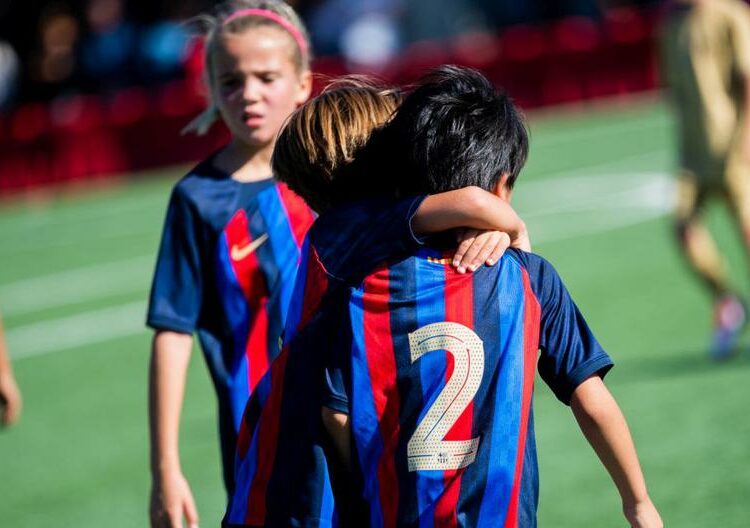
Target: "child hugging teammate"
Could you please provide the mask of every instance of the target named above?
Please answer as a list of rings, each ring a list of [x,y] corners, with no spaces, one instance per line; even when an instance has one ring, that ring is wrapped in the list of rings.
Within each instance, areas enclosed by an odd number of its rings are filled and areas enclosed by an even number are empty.
[[[149,381],[150,438],[152,486],[150,510],[151,526],[179,526],[183,518],[192,526],[199,521],[192,492],[181,468],[178,442],[179,420],[193,334],[198,336],[218,398],[218,414],[224,478],[228,494],[234,489],[233,474],[234,456],[243,408],[279,352],[278,341],[284,327],[305,234],[315,215],[299,197],[274,178],[270,163],[276,137],[288,115],[309,97],[311,83],[309,39],[300,19],[290,6],[277,0],[234,0],[218,5],[214,14],[200,17],[207,27],[205,69],[211,101],[209,107],[187,128],[203,134],[217,118],[222,120],[232,134],[228,144],[193,169],[175,185],[169,204],[151,292],[147,322],[154,330]],[[508,239],[497,233],[466,240],[475,248],[507,247]],[[513,212],[513,219],[523,226]]]
[[[407,254],[395,251],[377,267],[348,274],[360,239],[392,227],[386,222],[367,222],[370,202],[339,206],[321,215],[309,235],[317,264],[297,279],[301,299],[288,322],[283,361],[276,364],[271,393],[264,407],[251,399],[243,423],[237,470],[237,482],[262,493],[243,493],[239,485],[225,519],[226,526],[328,526],[321,519],[320,488],[325,487],[330,467],[342,526],[535,526],[538,483],[531,406],[535,367],[560,400],[571,406],[579,425],[616,484],[627,521],[635,527],[662,527],[661,520],[649,497],[625,419],[601,380],[613,363],[592,334],[553,267],[538,256],[511,248],[495,267],[480,267],[470,274],[458,274],[445,259],[446,240],[438,237]],[[333,173],[342,183],[332,185],[344,202],[367,194],[378,177],[389,177],[393,196],[448,192],[474,184],[507,205],[526,156],[527,140],[524,123],[512,103],[477,72],[447,66],[427,76],[406,99],[394,117],[369,142],[349,171]],[[329,282],[341,281],[322,298],[309,271]],[[326,199],[310,189],[297,188],[306,200]],[[264,508],[264,515],[243,517],[244,508]],[[275,449],[252,452],[258,445]]]
[[[415,235],[466,226],[478,229],[504,231],[462,232],[454,264],[460,272],[496,262],[513,238],[514,245],[528,245],[525,227],[510,206],[479,188],[467,188],[426,197],[395,199],[379,190],[378,182],[387,175],[372,180],[365,208],[337,208],[336,222],[378,226],[360,231],[361,237],[349,237],[348,244],[333,255],[317,253],[314,227],[308,237],[287,322],[285,342],[302,330],[328,290],[334,291],[350,277],[362,275],[389,254],[407,254],[421,245]],[[320,212],[342,203],[353,189],[342,172],[350,167],[358,150],[367,142],[373,129],[388,121],[401,98],[397,91],[380,88],[360,78],[350,78],[333,83],[321,95],[307,103],[294,113],[278,139],[273,161],[274,171],[278,178],[293,185],[295,190],[317,198],[309,203]],[[273,521],[274,512],[291,507],[287,501],[288,496],[305,494],[309,499],[306,504],[321,526],[327,525],[324,519],[330,520],[330,504],[326,504],[326,483],[321,481],[316,489],[296,490],[297,481],[276,481],[283,489],[279,493],[267,487],[276,447],[273,431],[280,413],[290,412],[300,416],[299,429],[302,434],[312,429],[302,422],[312,417],[299,406],[280,408],[278,385],[280,379],[302,387],[318,381],[311,371],[296,367],[297,380],[283,371],[289,352],[285,348],[248,404],[239,437],[237,467],[237,487],[227,518],[228,524],[267,525],[286,525],[287,520]],[[257,429],[265,431],[259,437]]]

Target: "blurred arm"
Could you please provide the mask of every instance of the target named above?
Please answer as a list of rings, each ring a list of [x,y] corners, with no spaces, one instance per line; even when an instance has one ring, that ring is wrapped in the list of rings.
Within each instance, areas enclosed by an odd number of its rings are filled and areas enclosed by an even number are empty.
[[[599,376],[592,376],[577,387],[571,399],[571,407],[579,426],[613,480],[621,496],[624,513],[631,526],[641,528],[661,528],[663,524],[657,511],[650,499],[634,445],[625,419],[616,402]]]
[[[5,426],[10,426],[17,420],[20,415],[22,404],[21,395],[14,377],[10,360],[6,345],[2,323],[0,320],[0,425]]]
[[[179,457],[179,422],[183,401],[185,384],[192,346],[192,335],[168,331],[156,331],[153,341],[149,375],[149,414],[152,486],[150,511],[152,527],[182,527],[182,518],[184,514],[190,526],[197,526],[197,513],[191,491],[182,473]]]

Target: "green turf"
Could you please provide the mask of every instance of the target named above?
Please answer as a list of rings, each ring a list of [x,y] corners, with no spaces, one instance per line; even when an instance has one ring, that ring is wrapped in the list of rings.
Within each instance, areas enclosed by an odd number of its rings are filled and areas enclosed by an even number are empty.
[[[607,381],[629,419],[653,497],[669,527],[745,527],[750,516],[750,422],[746,415],[750,397],[750,353],[721,366],[709,363],[705,351],[711,324],[708,300],[680,259],[665,215],[607,230],[608,223],[631,211],[617,205],[616,189],[625,188],[636,174],[670,172],[673,161],[672,123],[663,105],[656,102],[531,116],[532,154],[516,190],[515,204],[527,216],[536,250],[554,262],[596,333],[618,363]],[[146,404],[146,376],[149,334],[140,328],[143,315],[135,301],[145,301],[169,188],[180,173],[172,169],[101,189],[0,203],[0,302],[25,402],[24,416],[17,428],[0,433],[0,527],[92,526],[128,527],[145,525],[149,489]],[[541,477],[540,527],[625,526],[614,486],[577,429],[571,414],[537,379],[535,414]],[[215,418],[215,401],[201,356],[196,350],[191,365],[181,431],[182,464],[194,491],[204,526],[217,526],[223,508]],[[54,321],[78,315],[84,318],[119,305],[133,308],[133,320],[115,335],[95,338],[58,350],[31,343],[27,329],[61,331]],[[728,217],[721,207],[712,207],[708,215],[740,289],[750,291],[744,256]],[[578,200],[591,194],[592,182],[599,182],[588,206]]]

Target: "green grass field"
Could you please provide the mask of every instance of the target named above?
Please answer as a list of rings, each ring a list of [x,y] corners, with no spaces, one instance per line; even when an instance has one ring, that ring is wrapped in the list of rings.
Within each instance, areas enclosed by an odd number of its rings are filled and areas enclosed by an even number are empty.
[[[668,527],[746,527],[750,519],[750,354],[746,351],[729,363],[714,366],[705,355],[712,320],[708,300],[679,257],[671,233],[672,121],[662,103],[645,102],[531,115],[532,147],[529,165],[520,178],[514,201],[529,225],[535,250],[554,262],[592,327],[617,364],[607,381],[629,419],[652,495]],[[143,325],[145,302],[169,189],[182,169],[145,174],[109,187],[0,203],[0,307],[25,406],[20,424],[0,434],[0,527],[32,527],[145,526],[149,487],[146,404],[149,334]],[[541,486],[539,526],[560,528],[625,526],[615,488],[581,435],[569,410],[538,380],[535,407]],[[201,355],[193,354],[181,430],[182,467],[193,487],[203,526],[218,526],[223,507],[213,393]],[[739,288],[750,293],[746,261],[737,236],[723,208],[715,205],[707,212]]]

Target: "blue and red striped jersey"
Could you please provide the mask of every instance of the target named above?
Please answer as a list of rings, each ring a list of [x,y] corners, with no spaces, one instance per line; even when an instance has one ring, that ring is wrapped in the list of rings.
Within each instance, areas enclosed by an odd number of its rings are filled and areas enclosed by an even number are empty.
[[[336,368],[343,368],[343,385],[329,391],[337,409],[346,400],[351,420],[358,489],[368,510],[366,524],[373,527],[492,526],[535,526],[538,482],[531,407],[535,367],[560,400],[568,403],[575,388],[590,375],[606,373],[613,363],[598,343],[551,265],[538,256],[510,249],[497,266],[480,268],[475,274],[459,275],[444,260],[439,252],[425,249],[417,255],[377,270],[350,292],[348,316],[351,333],[339,339],[335,349],[345,355]]]
[[[197,332],[219,400],[219,424],[225,481],[230,492],[233,488],[234,458],[242,413],[249,397],[280,351],[279,340],[283,330],[305,235],[315,218],[305,202],[283,185],[270,180],[253,183],[241,183],[213,167],[210,160],[199,165],[177,184],[171,196],[152,287],[147,323],[150,327],[186,333]]]
[[[244,508],[255,508],[259,499],[264,502],[266,526],[331,526],[320,517],[322,506],[330,507],[325,438],[319,422],[321,404],[350,413],[352,428],[354,471],[348,495],[363,499],[355,509],[362,517],[350,523],[359,526],[535,526],[538,483],[533,427],[532,396],[535,367],[560,400],[568,403],[575,388],[590,375],[604,375],[613,364],[591,332],[553,267],[539,256],[510,249],[497,265],[466,276],[457,273],[445,263],[440,252],[423,248],[418,254],[393,262],[366,276],[359,284],[325,298],[285,350],[286,357],[279,371],[284,380],[273,387],[279,403],[273,428],[255,427],[256,434],[277,440],[272,459],[265,459],[265,495],[248,501],[250,494],[236,495]],[[255,526],[232,512],[230,505],[225,526]],[[248,423],[257,425],[258,410],[248,406]],[[325,380],[319,384],[310,381],[318,375]]]
[[[235,477],[237,484],[225,518],[225,526],[295,526],[295,519],[304,519],[304,525],[332,526],[337,524],[326,464],[321,446],[297,450],[296,445],[308,447],[317,442],[317,422],[320,412],[324,361],[314,352],[321,343],[336,333],[336,328],[318,323],[322,305],[332,303],[347,292],[347,283],[358,280],[389,255],[404,255],[412,252],[421,244],[411,231],[411,221],[424,196],[399,200],[372,200],[338,208],[321,216],[311,228],[305,245],[286,324],[283,350],[248,402],[239,436]],[[298,467],[315,468],[309,472],[319,477],[288,481],[284,476]],[[300,401],[293,397],[287,397],[287,390],[307,396]],[[317,406],[311,410],[306,404]]]

